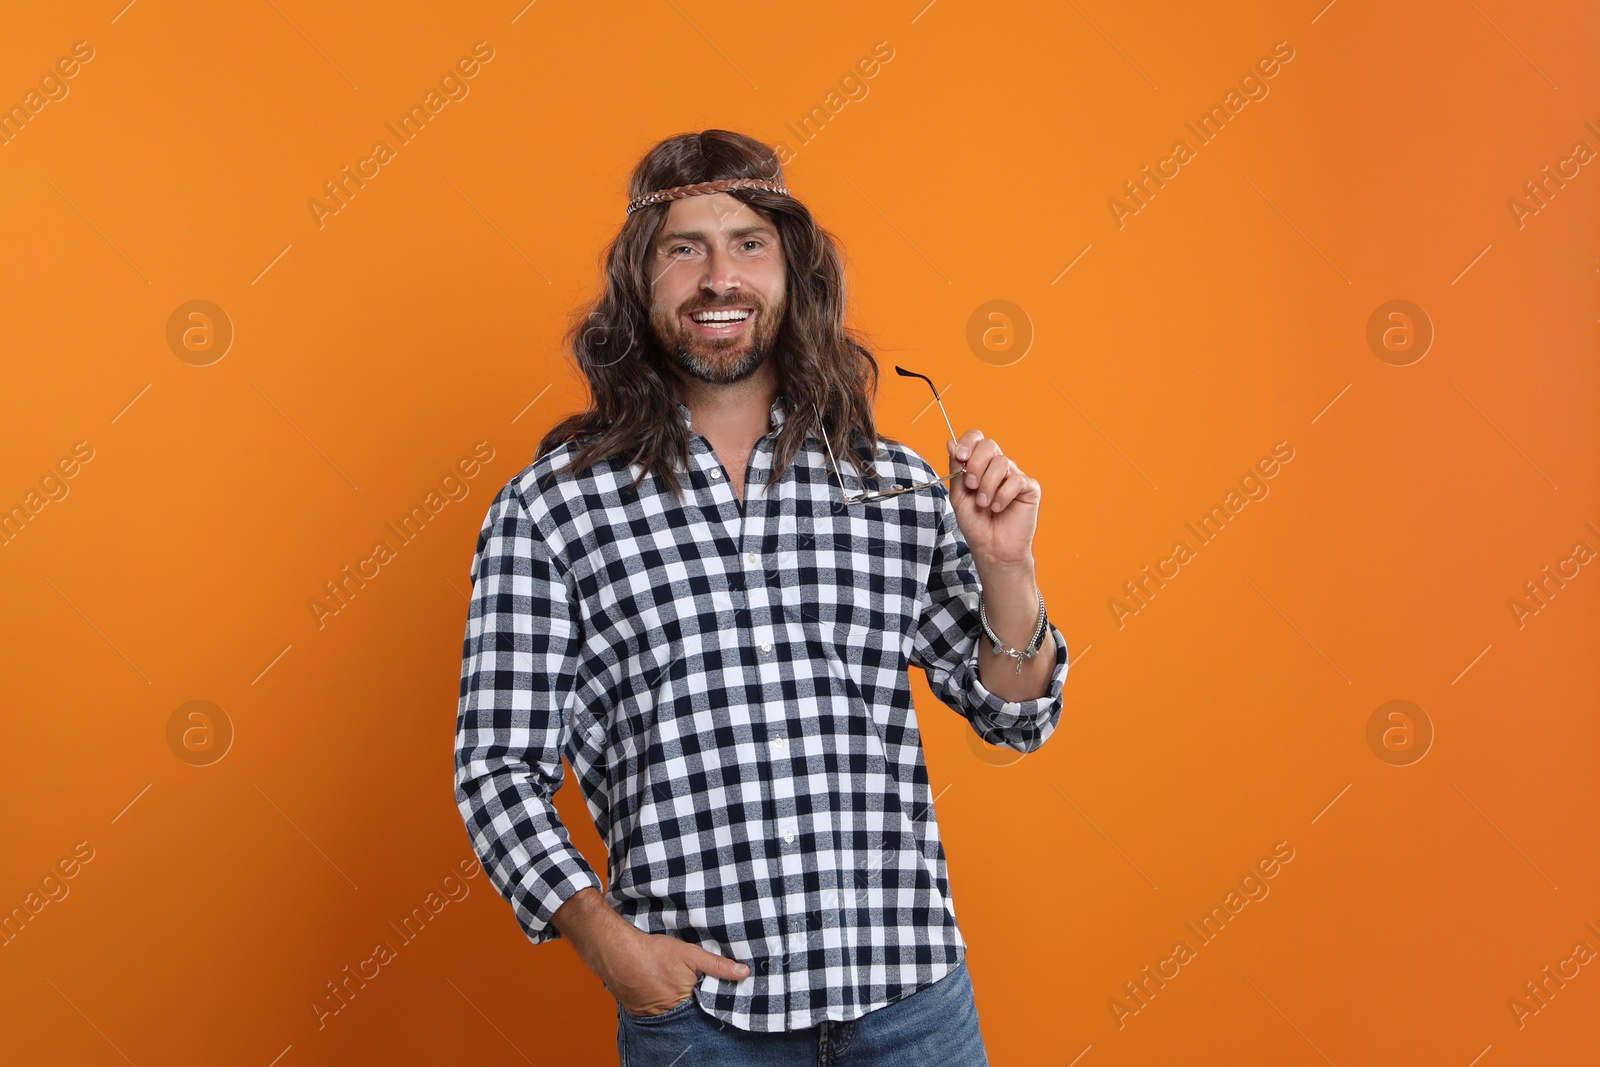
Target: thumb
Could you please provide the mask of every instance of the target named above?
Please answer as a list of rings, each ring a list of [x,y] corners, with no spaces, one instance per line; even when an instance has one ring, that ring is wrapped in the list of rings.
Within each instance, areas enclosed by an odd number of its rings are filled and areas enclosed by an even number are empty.
[[[732,981],[742,980],[750,974],[750,968],[745,964],[702,949],[693,945],[695,952],[690,963],[701,973]]]

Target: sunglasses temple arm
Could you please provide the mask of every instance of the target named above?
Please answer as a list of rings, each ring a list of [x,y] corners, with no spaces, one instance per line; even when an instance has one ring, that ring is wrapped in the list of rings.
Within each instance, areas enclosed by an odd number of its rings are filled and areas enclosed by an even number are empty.
[[[842,473],[839,468],[829,440],[822,426],[822,418],[820,409],[817,409],[819,433],[822,437],[830,458],[830,462],[834,469],[835,476],[839,481],[841,491],[845,491]]]
[[[957,436],[954,432],[953,427],[936,389],[934,391],[936,403],[940,410],[949,431],[952,442],[956,442]]]

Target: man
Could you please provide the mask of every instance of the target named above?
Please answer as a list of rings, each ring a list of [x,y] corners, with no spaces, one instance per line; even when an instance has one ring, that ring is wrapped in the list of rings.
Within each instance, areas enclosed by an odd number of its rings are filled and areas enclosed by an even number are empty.
[[[627,217],[607,256],[603,291],[567,337],[590,384],[590,408],[559,423],[490,505],[477,546],[464,648],[456,745],[456,797],[475,849],[532,943],[565,936],[617,1000],[623,1064],[986,1063],[907,676],[909,665],[989,743],[1033,752],[1057,727],[1067,666],[1066,641],[1046,617],[1031,555],[1041,487],[977,429],[951,440],[945,479],[910,449],[876,434],[872,411],[878,365],[846,326],[842,261],[831,238],[785,187],[773,151],[746,136],[714,130],[664,140],[633,171]],[[567,758],[609,852],[606,888],[573,845],[552,804]]]

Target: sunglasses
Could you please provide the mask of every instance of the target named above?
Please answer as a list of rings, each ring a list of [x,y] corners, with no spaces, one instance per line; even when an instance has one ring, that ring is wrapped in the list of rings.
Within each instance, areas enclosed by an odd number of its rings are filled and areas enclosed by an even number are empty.
[[[967,473],[965,466],[945,477],[907,486],[896,485],[886,489],[852,493],[844,488],[844,480],[822,424],[823,420],[818,408],[818,430],[824,441],[838,486],[847,505],[869,502],[920,490],[949,481]],[[898,366],[894,368],[900,376],[917,378],[927,382],[946,424],[952,444],[956,442],[956,436],[934,383],[926,376]]]

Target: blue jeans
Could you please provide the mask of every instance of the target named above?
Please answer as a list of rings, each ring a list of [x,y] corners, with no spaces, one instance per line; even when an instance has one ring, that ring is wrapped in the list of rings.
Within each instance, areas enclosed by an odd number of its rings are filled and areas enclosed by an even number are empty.
[[[918,992],[850,1022],[827,1021],[802,1030],[775,1033],[742,1031],[704,1012],[693,995],[664,1013],[640,1018],[619,1007],[618,1047],[622,1067],[961,1067],[989,1067],[965,959],[950,974]]]

